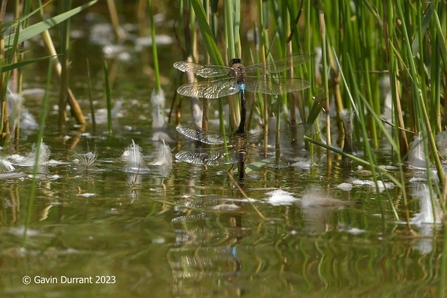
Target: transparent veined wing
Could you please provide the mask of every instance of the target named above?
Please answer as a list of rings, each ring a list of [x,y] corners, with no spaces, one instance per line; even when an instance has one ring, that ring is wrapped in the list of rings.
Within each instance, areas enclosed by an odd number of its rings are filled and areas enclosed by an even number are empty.
[[[269,62],[263,63],[259,63],[251,65],[245,67],[246,74],[253,75],[257,73],[259,74],[266,73],[276,73],[285,71],[293,67],[300,65],[309,60],[312,57],[308,55],[296,55],[290,57]]]
[[[224,155],[218,151],[206,150],[202,151],[200,148],[193,151],[181,151],[176,154],[175,157],[178,161],[184,162],[197,165],[206,165],[211,166],[220,165],[222,160],[224,159]]]
[[[177,91],[179,94],[190,97],[197,97],[202,98],[215,99],[238,93],[240,89],[234,78],[227,78],[218,80],[210,81],[205,81],[192,83],[183,85],[178,88]]]
[[[228,140],[229,144],[227,152],[224,147],[215,146],[211,147],[202,147],[200,146],[192,148],[186,151],[182,151],[176,154],[176,160],[198,165],[207,165],[211,166],[227,164],[234,164],[240,162],[247,164],[247,174],[250,170],[258,169],[264,166],[279,168],[278,167],[290,166],[290,160],[301,154],[304,147],[304,136],[305,125],[299,124],[285,127],[280,130],[281,154],[280,161],[276,157],[277,149],[275,145],[276,140],[274,132],[270,129],[268,147],[265,148],[260,146],[264,132],[260,131],[256,133],[247,135],[235,134]],[[191,126],[185,126],[187,131],[194,130],[193,134],[201,134],[201,131],[196,129]]]
[[[200,65],[195,63],[183,61],[179,61],[174,63],[173,66],[181,71],[186,72],[192,72],[199,76],[206,78],[219,77],[219,76],[228,75],[232,70],[232,68],[227,66],[217,65],[206,65],[208,66]]]
[[[266,76],[255,77],[247,76],[245,79],[245,87],[247,91],[266,94],[274,95],[278,95],[286,93],[299,91],[310,87],[310,82],[306,80],[294,78],[278,78]]]
[[[224,139],[219,133],[215,133],[211,132],[206,133],[199,129],[196,129],[195,127],[187,125],[177,125],[176,130],[181,134],[189,138],[200,142],[205,144],[214,145],[220,145],[224,143]]]

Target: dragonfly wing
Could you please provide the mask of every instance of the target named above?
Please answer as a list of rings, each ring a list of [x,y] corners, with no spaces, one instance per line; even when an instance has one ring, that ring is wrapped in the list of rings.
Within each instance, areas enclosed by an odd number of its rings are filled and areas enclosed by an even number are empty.
[[[278,95],[286,93],[299,91],[310,87],[310,82],[306,80],[293,78],[276,78],[264,76],[256,77],[249,77],[245,77],[245,82],[246,90],[252,92],[274,95]]]
[[[219,165],[222,158],[222,154],[216,151],[212,151],[208,150],[209,151],[182,151],[178,152],[175,156],[177,160],[188,163],[198,165],[207,165],[211,166],[215,165]]]
[[[176,130],[181,134],[191,139],[201,142],[205,144],[214,145],[219,145],[224,143],[224,141],[223,137],[219,134],[210,132],[206,133],[202,131],[191,126],[185,125],[177,125]]]
[[[183,61],[179,61],[174,63],[173,66],[181,71],[186,72],[192,72],[202,77],[207,78],[217,77],[219,76],[228,75],[232,69],[232,68],[226,66],[218,65],[206,65],[208,66],[200,65],[195,63]]]
[[[296,55],[290,57],[269,62],[265,63],[259,63],[251,65],[245,67],[245,72],[248,74],[276,73],[285,71],[291,68],[299,65],[309,60],[312,57],[308,55]]]
[[[234,78],[227,78],[218,80],[198,82],[187,84],[181,86],[176,90],[179,94],[190,97],[195,97],[213,99],[219,98],[238,93],[239,92],[239,88]]]

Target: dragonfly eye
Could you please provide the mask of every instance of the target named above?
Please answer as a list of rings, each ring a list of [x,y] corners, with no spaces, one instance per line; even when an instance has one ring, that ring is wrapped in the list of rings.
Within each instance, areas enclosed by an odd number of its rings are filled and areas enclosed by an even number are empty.
[[[237,63],[242,63],[242,60],[239,58],[232,58],[234,59],[230,60],[230,66],[232,66]]]

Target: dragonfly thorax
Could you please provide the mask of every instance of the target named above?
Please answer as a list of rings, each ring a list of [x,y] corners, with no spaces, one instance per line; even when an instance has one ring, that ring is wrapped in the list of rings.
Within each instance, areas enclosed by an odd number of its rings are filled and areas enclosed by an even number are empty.
[[[235,58],[230,61],[230,64],[234,72],[234,73],[230,74],[236,79],[237,84],[244,84],[245,82],[245,69],[240,58]]]

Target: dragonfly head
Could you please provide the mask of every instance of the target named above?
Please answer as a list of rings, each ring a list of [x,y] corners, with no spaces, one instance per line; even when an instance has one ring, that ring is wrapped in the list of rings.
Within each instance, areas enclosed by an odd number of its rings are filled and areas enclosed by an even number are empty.
[[[230,60],[230,66],[232,66],[237,63],[242,63],[242,60],[239,58],[234,58]]]

